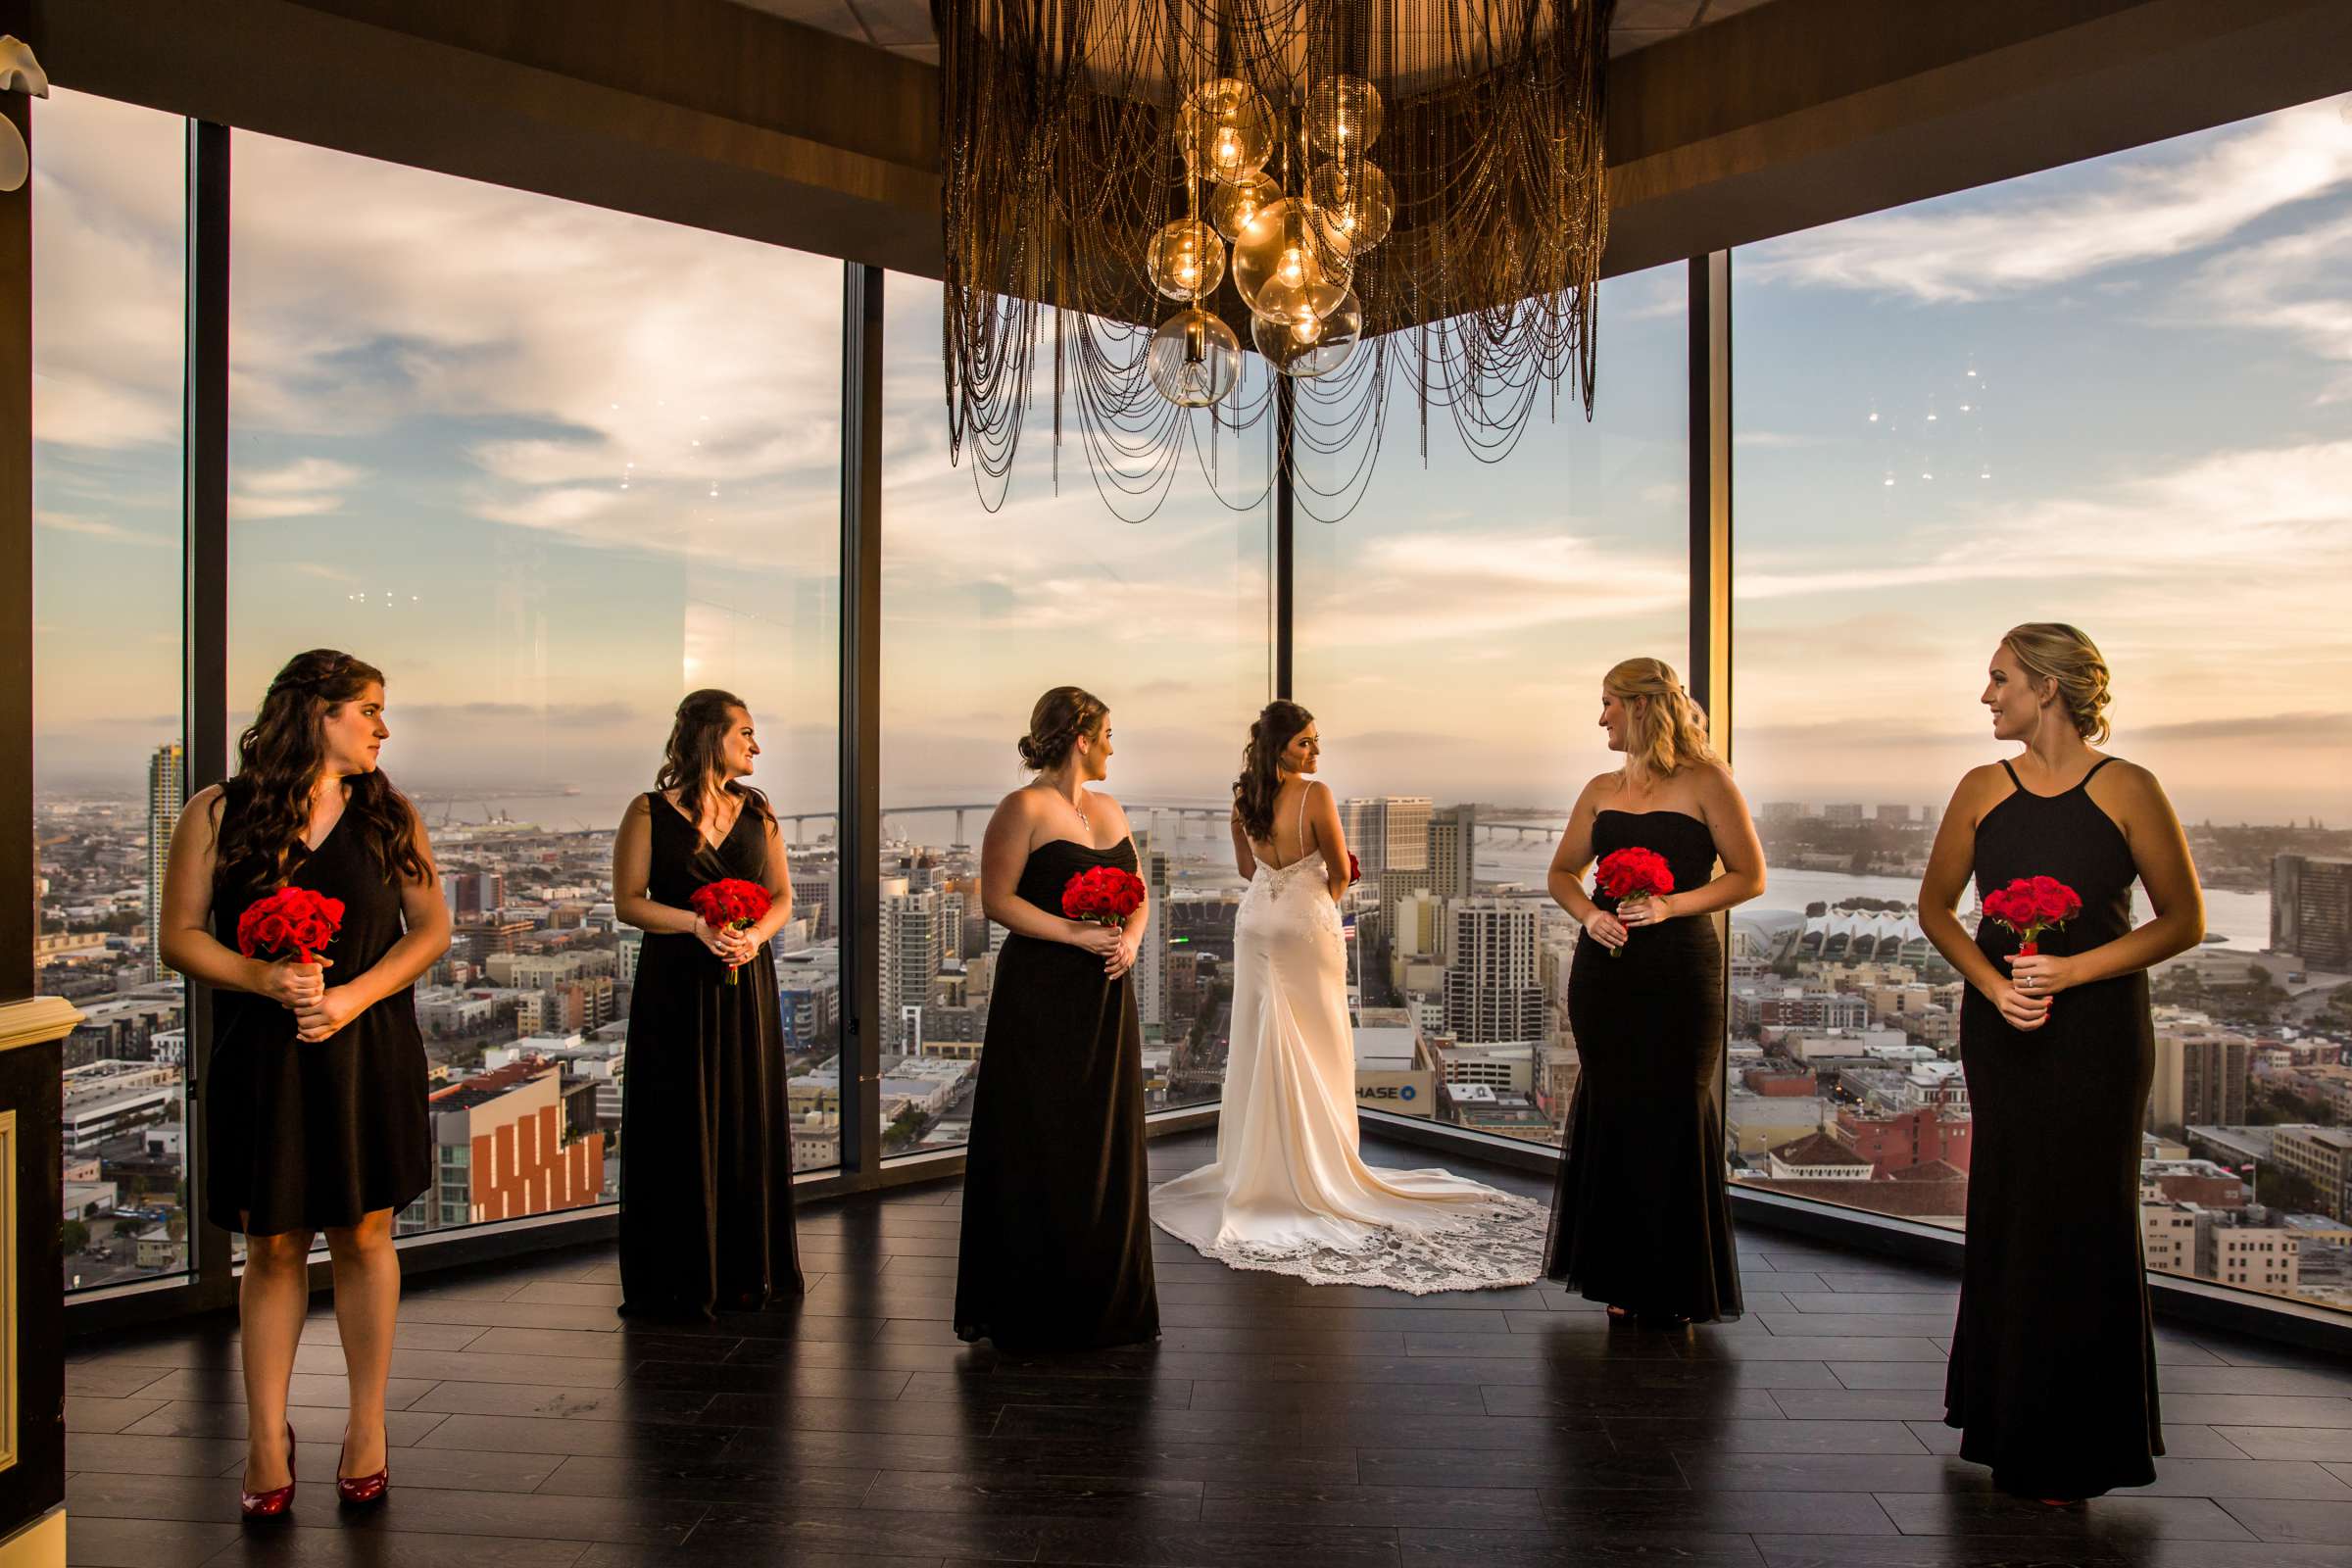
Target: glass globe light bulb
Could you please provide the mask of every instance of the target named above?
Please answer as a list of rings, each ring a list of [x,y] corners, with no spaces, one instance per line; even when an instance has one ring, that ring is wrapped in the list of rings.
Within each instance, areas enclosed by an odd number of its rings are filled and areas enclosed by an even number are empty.
[[[1171,402],[1187,408],[1208,407],[1230,394],[1241,373],[1241,350],[1238,337],[1222,320],[1195,307],[1169,318],[1155,331],[1146,353],[1147,370],[1156,389]]]
[[[1330,284],[1332,299],[1344,292],[1352,280],[1352,265],[1348,255],[1329,242],[1313,205],[1292,197],[1267,206],[1235,241],[1231,269],[1237,292],[1255,313],[1287,317],[1289,313],[1270,305],[1263,296],[1268,289],[1287,295],[1303,290],[1313,294]]]
[[[1252,343],[1277,372],[1298,379],[1308,379],[1337,370],[1348,363],[1363,335],[1363,315],[1351,291],[1327,285],[1280,302],[1287,308],[1284,314],[1258,314],[1251,322]]]
[[[1390,234],[1395,217],[1394,191],[1384,172],[1368,160],[1358,160],[1351,169],[1345,161],[1335,159],[1318,165],[1309,176],[1309,199],[1324,217],[1324,238],[1331,244],[1354,256],[1378,247]]]
[[[1263,209],[1282,199],[1281,187],[1271,178],[1260,172],[1218,185],[1209,200],[1209,215],[1216,229],[1228,240],[1238,240]]]
[[[1191,303],[1214,291],[1225,274],[1225,247],[1207,223],[1188,217],[1166,224],[1153,237],[1147,251],[1147,275],[1153,288],[1163,296],[1180,303]]]
[[[1319,80],[1308,93],[1304,117],[1309,139],[1317,149],[1336,156],[1351,152],[1359,153],[1379,138],[1385,122],[1385,105],[1379,89],[1361,77],[1337,74]]]
[[[1277,130],[1275,119],[1265,99],[1246,81],[1228,77],[1206,81],[1187,98],[1176,114],[1175,134],[1189,171],[1229,184],[1250,180],[1263,168],[1275,147]]]

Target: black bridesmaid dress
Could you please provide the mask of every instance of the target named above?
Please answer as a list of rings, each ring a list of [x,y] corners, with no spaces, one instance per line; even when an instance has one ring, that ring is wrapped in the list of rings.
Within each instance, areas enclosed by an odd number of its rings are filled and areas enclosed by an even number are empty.
[[[2142,1252],[2138,1193],[2141,1124],[2153,1075],[2154,1040],[2147,974],[2141,971],[2069,989],[2056,997],[2042,1028],[2018,1032],[1973,987],[1964,994],[1959,1037],[1974,1124],[1962,1289],[1947,1374],[1945,1423],[1962,1430],[1961,1457],[1991,1467],[1996,1488],[2024,1496],[2075,1499],[2154,1481],[2153,1457],[2163,1454],[2150,1307]],[[2088,796],[2086,784],[2109,760],[2102,759],[2075,789],[2047,798],[2017,788],[1978,823],[1975,850],[1979,896],[2020,878],[2052,875],[2082,895],[2082,913],[2038,940],[2042,952],[2063,956],[2087,952],[2129,932],[2136,868],[2122,830]],[[1976,943],[2003,975],[2019,941],[2003,924],[1981,919]]]
[[[805,1291],[797,1254],[787,1074],[775,963],[765,945],[729,985],[724,965],[691,933],[648,933],[644,938],[631,1004],[623,1091],[619,1246],[624,1317],[710,1318],[719,1310],[757,1310]],[[747,804],[715,850],[664,795],[646,795],[652,821],[648,895],[657,903],[685,909],[696,888],[731,877],[767,885],[765,821]]]
[[[403,1208],[431,1186],[433,1156],[427,1120],[427,1066],[411,986],[372,1004],[323,1042],[297,1042],[293,1012],[268,997],[223,988],[212,991],[215,1048],[202,1089],[208,1149],[207,1217],[224,1229],[262,1236],[356,1225],[368,1213]],[[296,846],[289,883],[344,902],[342,926],[325,951],[328,986],[350,982],[375,965],[405,933],[400,888],[374,861],[347,808],[315,852]],[[254,899],[217,891],[211,919],[214,936],[234,951],[238,918]]]
[[[1615,956],[1588,933],[1577,943],[1570,979],[1569,1015],[1582,1064],[1551,1218],[1545,1273],[1586,1296],[1656,1320],[1713,1321],[1740,1317],[1742,1305],[1726,1179],[1725,1100],[1726,1044],[1722,948],[1713,918],[1693,915],[1636,929]],[[1628,847],[1647,848],[1668,859],[1678,891],[1699,888],[1712,878],[1717,850],[1705,823],[1686,812],[1601,810],[1593,825],[1594,859]]]
[[[1160,1332],[1152,1252],[1139,1016],[1130,978],[1107,979],[1101,956],[1071,945],[1011,934],[1001,951],[976,1089],[966,1167],[954,1327],[965,1342],[987,1339],[1003,1349],[1080,1349],[1150,1342]],[[1018,884],[1019,896],[1049,912],[1060,910],[1062,890],[1073,875],[1105,864],[1136,870],[1132,841],[1105,852],[1069,841],[1054,841],[1031,853]]]

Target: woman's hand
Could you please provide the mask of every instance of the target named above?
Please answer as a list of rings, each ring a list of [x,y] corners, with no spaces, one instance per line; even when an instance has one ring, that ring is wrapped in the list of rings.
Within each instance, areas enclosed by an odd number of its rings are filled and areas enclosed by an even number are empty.
[[[690,932],[714,956],[731,966],[736,962],[732,956],[740,934],[728,929],[713,927],[698,913]]]
[[[1618,916],[1596,906],[1589,919],[1585,923],[1584,930],[1602,946],[1614,950],[1624,946],[1628,938],[1628,926]]]
[[[1116,946],[1105,961],[1105,974],[1114,980],[1127,973],[1137,961],[1141,944],[1141,934],[1122,931],[1118,933]]]
[[[2011,966],[2013,984],[2031,998],[2046,1000],[2071,987],[2076,981],[2076,959],[2065,956],[2038,953],[2031,955],[2005,955]]]
[[[1072,945],[1105,959],[1106,965],[1124,941],[1121,929],[1091,921],[1070,920],[1065,923],[1069,929],[1063,940]]]
[[[1616,918],[1622,927],[1629,930],[1636,927],[1659,924],[1672,917],[1667,895],[1652,895],[1644,898],[1630,900],[1622,904],[1616,913]]]
[[[250,990],[297,1012],[318,1003],[324,991],[322,970],[333,961],[320,955],[308,964],[289,958],[258,963]]]
[[[326,988],[318,999],[296,1010],[297,1039],[305,1043],[315,1043],[325,1040],[337,1032],[363,1009],[363,1005],[347,987]]]
[[[2048,1020],[2051,999],[2021,990],[2016,984],[2000,980],[1988,994],[2005,1023],[2015,1029],[2029,1032],[2042,1027]]]

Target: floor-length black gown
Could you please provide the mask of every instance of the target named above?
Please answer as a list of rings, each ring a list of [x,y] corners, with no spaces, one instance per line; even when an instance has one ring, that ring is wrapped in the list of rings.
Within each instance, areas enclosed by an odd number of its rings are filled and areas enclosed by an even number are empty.
[[[1581,1062],[1546,1250],[1546,1274],[1596,1299],[1650,1317],[1710,1321],[1740,1316],[1741,1298],[1726,1182],[1723,954],[1712,917],[1690,916],[1632,929],[1615,956],[1588,933],[1579,939],[1570,972],[1569,1014]],[[1647,848],[1668,859],[1677,891],[1696,889],[1711,879],[1717,855],[1710,831],[1700,819],[1678,810],[1602,810],[1593,823],[1594,859],[1628,847]],[[1594,901],[1613,912],[1613,899]]]
[[[269,997],[220,987],[212,991],[216,1043],[203,1090],[208,1160],[207,1216],[222,1228],[262,1236],[355,1225],[367,1213],[404,1207],[431,1186],[433,1156],[427,1120],[427,1065],[410,986],[368,1007],[323,1042],[298,1042],[293,1012]],[[399,884],[384,874],[347,809],[315,852],[296,846],[288,884],[341,900],[346,907],[337,935],[324,952],[328,986],[355,979],[377,963],[405,933]],[[234,950],[238,918],[254,899],[223,891],[216,895],[211,920],[215,938]]]
[[[1131,979],[1107,979],[1101,956],[1074,946],[1011,934],[1001,951],[979,1070],[966,1163],[955,1326],[964,1341],[991,1340],[1001,1348],[1073,1349],[1134,1344],[1157,1338],[1159,1322],[1152,1265],[1139,1016]],[[1105,864],[1137,869],[1131,840],[1107,852],[1057,839],[1031,853],[1018,883],[1018,896],[1047,911],[1059,912],[1063,888],[1074,874]]]
[[[644,938],[631,1004],[623,1089],[619,1247],[624,1316],[709,1316],[719,1310],[757,1309],[803,1293],[795,1231],[789,1105],[777,976],[766,946],[727,984],[725,967],[692,933],[648,933]],[[659,904],[686,909],[696,888],[731,877],[767,885],[765,820],[747,805],[715,850],[662,794],[645,796],[652,816],[649,896]]]
[[[1964,996],[1959,1037],[1974,1124],[1962,1291],[1947,1376],[1946,1424],[1962,1429],[1962,1457],[1992,1467],[1995,1486],[2018,1495],[2070,1499],[2151,1483],[2162,1443],[2138,1202],[2141,1122],[2153,1076],[2154,1041],[2147,975],[2141,970],[2061,992],[2039,1030],[2017,1031],[1973,987]],[[1978,823],[1974,864],[1980,896],[2022,877],[2052,875],[2082,895],[2082,914],[2037,939],[2041,952],[2067,956],[2101,946],[2130,931],[2135,866],[2123,832],[2086,792],[2104,758],[2077,787],[2050,798],[2018,787]],[[1978,926],[1977,944],[2004,975],[2018,937],[1989,917]]]

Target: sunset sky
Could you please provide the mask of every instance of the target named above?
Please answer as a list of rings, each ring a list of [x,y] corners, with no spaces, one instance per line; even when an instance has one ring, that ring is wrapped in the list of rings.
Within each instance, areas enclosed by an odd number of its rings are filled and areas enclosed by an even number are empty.
[[[1941,801],[1960,768],[1993,755],[1975,700],[1994,637],[2016,619],[2069,618],[2097,636],[2117,669],[2116,751],[2156,766],[2190,817],[2352,816],[2352,102],[2329,102],[1742,250],[1736,255],[1738,767],[1753,799]],[[233,691],[250,703],[283,656],[319,643],[349,647],[392,672],[389,769],[420,791],[577,785],[598,813],[649,776],[678,692],[716,682],[751,699],[769,751],[761,781],[805,808],[831,805],[836,685],[840,264],[815,257],[237,133],[232,308]],[[1399,393],[1371,491],[1348,517],[1298,523],[1298,694],[1321,717],[1327,776],[1343,791],[1561,803],[1607,760],[1592,723],[1599,672],[1632,652],[1686,662],[1684,270],[1674,267],[1603,286],[1597,418],[1542,415],[1503,464],[1474,464],[1437,410],[1424,468],[1411,400]],[[1039,689],[1076,680],[1114,705],[1114,788],[1166,800],[1222,796],[1268,678],[1267,508],[1219,505],[1194,459],[1150,521],[1122,522],[1101,502],[1073,434],[1054,485],[1043,394],[1007,507],[989,514],[945,451],[936,285],[893,276],[887,293],[884,799],[987,800],[1018,781],[1010,747]],[[44,790],[139,784],[147,751],[177,734],[181,122],[61,91],[35,108],[36,761]],[[1239,500],[1263,490],[1263,433],[1221,446],[1216,490]]]

